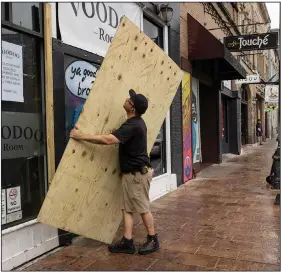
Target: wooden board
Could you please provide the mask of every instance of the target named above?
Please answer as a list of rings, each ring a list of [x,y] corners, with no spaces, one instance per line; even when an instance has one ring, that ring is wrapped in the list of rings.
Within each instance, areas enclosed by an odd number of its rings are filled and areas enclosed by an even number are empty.
[[[55,172],[55,161],[54,138],[54,126],[53,103],[53,76],[52,53],[52,37],[51,4],[44,3],[44,49],[45,57],[44,55],[45,61],[45,79],[46,101],[46,115],[47,149],[48,175],[48,183],[50,184],[54,176]]]
[[[107,134],[121,125],[126,119],[123,103],[129,97],[128,92],[131,88],[149,98],[149,108],[143,117],[147,125],[148,131],[148,151],[150,151],[171,104],[183,76],[183,72],[179,68],[159,47],[136,26],[124,16],[121,22],[98,74],[95,83],[85,104],[84,109],[77,123],[83,131],[96,134]],[[38,221],[64,230],[107,243],[111,243],[122,219],[120,207],[121,187],[121,181],[119,173],[118,146],[106,146],[96,145],[71,139],[66,148],[38,217]]]

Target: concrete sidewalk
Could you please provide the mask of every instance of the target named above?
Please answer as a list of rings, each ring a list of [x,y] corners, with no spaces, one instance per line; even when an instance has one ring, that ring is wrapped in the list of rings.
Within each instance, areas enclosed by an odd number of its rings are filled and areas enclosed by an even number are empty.
[[[62,249],[24,269],[26,271],[50,271],[54,270],[67,271],[91,271],[98,270],[141,271],[145,270],[154,271],[166,270],[175,271],[219,271],[223,270],[234,271],[280,271],[280,207],[273,205],[277,193],[267,188],[265,178],[269,173],[272,162],[272,155],[277,145],[275,141],[269,141],[262,146],[248,148],[244,155],[235,157],[220,165],[214,165],[203,170],[195,180],[190,181],[175,191],[153,202],[151,209],[154,214],[156,227],[161,244],[161,250],[147,256],[118,254],[110,254],[104,244],[89,239],[77,238],[72,245]],[[145,228],[137,215],[135,219],[134,237],[136,244],[141,244],[146,236]],[[122,234],[122,226],[116,236],[117,240]]]

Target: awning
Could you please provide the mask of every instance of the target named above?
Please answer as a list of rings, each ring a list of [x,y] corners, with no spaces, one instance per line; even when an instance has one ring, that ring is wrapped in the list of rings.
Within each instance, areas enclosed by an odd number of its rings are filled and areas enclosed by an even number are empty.
[[[188,23],[188,58],[194,66],[199,63],[200,67],[205,66],[211,66],[213,71],[217,71],[217,77],[221,80],[227,80],[242,79],[246,78],[246,71],[241,65],[219,40],[214,36],[196,20],[189,14],[187,19]]]

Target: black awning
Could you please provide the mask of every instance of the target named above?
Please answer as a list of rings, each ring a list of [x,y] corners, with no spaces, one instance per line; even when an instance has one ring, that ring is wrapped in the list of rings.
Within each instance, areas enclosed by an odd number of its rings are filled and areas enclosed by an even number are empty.
[[[216,66],[217,70],[217,77],[222,80],[246,79],[246,71],[225,46],[205,28],[196,20],[189,14],[187,15],[188,27],[188,59],[194,64],[202,64],[214,67]]]

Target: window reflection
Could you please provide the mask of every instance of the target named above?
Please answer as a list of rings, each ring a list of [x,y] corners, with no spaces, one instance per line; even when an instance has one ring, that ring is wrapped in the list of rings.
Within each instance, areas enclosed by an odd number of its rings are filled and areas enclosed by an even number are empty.
[[[33,37],[13,31],[2,28],[2,94],[1,110],[2,122],[1,128],[2,148],[1,158],[2,172],[1,177],[2,201],[6,196],[6,214],[2,215],[2,229],[36,218],[43,202],[45,195],[45,154],[46,154],[43,117],[42,112],[41,62],[40,47],[41,42]],[[8,205],[8,197],[16,197],[17,207],[13,208]],[[13,97],[9,92],[13,91]]]
[[[165,120],[158,134],[155,142],[152,148],[150,155],[151,164],[154,170],[154,177],[156,177],[162,174],[166,173],[166,147],[165,128],[166,122],[165,124]],[[143,20],[143,29],[144,33],[150,37],[159,47],[163,49],[163,28],[158,26],[152,22],[145,18]]]
[[[12,23],[37,32],[42,32],[42,25],[40,15],[39,17],[40,11],[40,3],[24,3],[15,2],[11,3],[1,3],[1,12],[2,20],[11,22]]]

